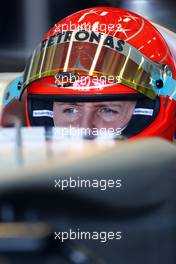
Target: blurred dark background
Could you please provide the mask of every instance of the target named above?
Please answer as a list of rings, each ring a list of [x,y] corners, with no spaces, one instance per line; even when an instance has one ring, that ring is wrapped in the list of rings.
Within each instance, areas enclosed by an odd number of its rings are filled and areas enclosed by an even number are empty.
[[[167,0],[168,1],[160,0],[90,0],[86,1],[66,0],[9,0],[7,1],[1,1],[0,32],[0,72],[12,72],[23,71],[27,59],[41,38],[49,29],[51,27],[62,18],[78,10],[95,6],[111,6],[120,7],[131,10],[144,16],[155,22],[156,22],[176,32],[176,21],[175,17],[176,11],[176,6],[175,1]]]

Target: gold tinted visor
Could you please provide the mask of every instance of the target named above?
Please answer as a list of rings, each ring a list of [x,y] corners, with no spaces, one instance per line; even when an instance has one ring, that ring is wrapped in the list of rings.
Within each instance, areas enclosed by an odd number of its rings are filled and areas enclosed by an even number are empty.
[[[44,41],[34,52],[25,70],[23,85],[23,89],[32,82],[41,78],[50,76],[54,76],[58,73],[69,72],[83,76],[97,76],[99,77],[104,76],[113,83],[121,83],[144,94],[150,98],[155,98],[157,94],[157,82],[162,80],[163,69],[162,65],[153,62],[146,57],[136,49],[123,40],[97,32],[85,31],[69,31],[57,34]]]

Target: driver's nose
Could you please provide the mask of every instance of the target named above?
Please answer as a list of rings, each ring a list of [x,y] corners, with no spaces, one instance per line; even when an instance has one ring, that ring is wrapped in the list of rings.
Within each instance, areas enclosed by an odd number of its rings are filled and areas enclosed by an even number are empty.
[[[94,117],[94,113],[90,110],[92,109],[86,108],[88,109],[85,109],[84,113],[80,120],[79,125],[80,128],[87,128],[91,129],[95,128],[95,124],[93,123]]]

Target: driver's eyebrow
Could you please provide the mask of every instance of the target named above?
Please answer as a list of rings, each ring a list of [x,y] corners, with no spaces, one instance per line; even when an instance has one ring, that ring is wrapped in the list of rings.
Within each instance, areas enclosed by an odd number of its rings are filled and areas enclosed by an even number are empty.
[[[82,105],[80,103],[72,102],[56,102],[58,101],[54,102],[55,103],[58,105],[62,106],[65,105]],[[82,104],[83,104],[83,103],[82,102]]]
[[[106,103],[108,104],[104,103],[99,103],[94,106],[96,107],[122,107],[122,104],[118,103],[114,103],[110,104]]]
[[[110,103],[106,102],[99,102],[95,103],[90,103],[92,107],[96,107],[94,108],[99,107],[120,107],[121,109],[122,105],[120,102],[114,102]],[[63,106],[84,106],[86,104],[90,104],[86,102],[87,103],[81,102],[56,102],[58,101],[54,102],[55,103],[58,105]]]

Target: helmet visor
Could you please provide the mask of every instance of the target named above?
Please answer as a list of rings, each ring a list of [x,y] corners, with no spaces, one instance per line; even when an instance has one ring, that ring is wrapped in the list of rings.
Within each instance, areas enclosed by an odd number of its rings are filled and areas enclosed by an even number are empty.
[[[23,89],[29,85],[32,82],[44,77],[53,76],[60,73],[66,72],[70,72],[79,76],[83,76],[104,77],[110,83],[120,83],[125,85],[130,88],[134,89],[152,99],[156,98],[158,92],[158,88],[162,88],[164,81],[164,70],[163,66],[150,60],[141,53],[135,48],[124,41],[115,37],[92,31],[78,30],[80,31],[68,31],[52,36],[41,43],[41,44],[34,52],[25,70],[23,85]]]

